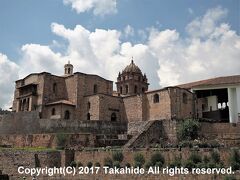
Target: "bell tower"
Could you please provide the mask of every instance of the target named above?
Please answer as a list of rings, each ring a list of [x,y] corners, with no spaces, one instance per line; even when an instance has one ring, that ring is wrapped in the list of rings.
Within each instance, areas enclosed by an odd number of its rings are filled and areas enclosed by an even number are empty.
[[[119,72],[119,73],[116,84],[117,86],[117,91],[120,95],[125,96],[139,94],[143,93],[148,90],[148,84],[149,86],[148,80],[145,74],[143,75],[139,67],[134,63],[133,59],[132,59],[130,64],[121,72]]]
[[[73,65],[69,63],[71,62],[69,60],[68,63],[64,65],[64,75],[66,76],[74,74],[73,73]]]

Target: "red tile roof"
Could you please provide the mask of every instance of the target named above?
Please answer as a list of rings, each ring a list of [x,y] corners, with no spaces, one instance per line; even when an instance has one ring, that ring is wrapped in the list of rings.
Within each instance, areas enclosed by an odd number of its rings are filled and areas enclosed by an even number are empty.
[[[178,85],[178,87],[189,89],[193,88],[206,86],[219,85],[227,85],[236,84],[240,84],[240,75],[233,75],[235,76],[230,76],[218,77],[205,80],[198,81],[184,84]]]

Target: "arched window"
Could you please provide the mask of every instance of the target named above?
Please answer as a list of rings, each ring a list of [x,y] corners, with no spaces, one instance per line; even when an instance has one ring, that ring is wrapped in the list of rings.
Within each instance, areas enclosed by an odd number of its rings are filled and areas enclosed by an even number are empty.
[[[159,94],[154,94],[153,102],[155,103],[159,103]]]
[[[70,119],[70,112],[67,110],[66,110],[64,115],[64,119]]]
[[[122,94],[122,85],[120,88],[120,94]]]
[[[117,118],[116,113],[112,113],[111,116],[111,121],[113,121],[113,122],[117,121]]]
[[[51,114],[54,115],[56,114],[56,112],[55,108],[52,108],[52,110]]]
[[[138,88],[135,84],[134,89],[134,93],[138,93]]]
[[[57,84],[55,82],[53,85],[53,93],[56,93],[57,91]]]
[[[91,117],[90,113],[87,113],[87,120],[90,120],[90,115]]]
[[[68,74],[70,74],[71,73],[71,69],[69,67],[68,69]]]
[[[92,103],[88,102],[88,111],[91,107],[91,104]]]
[[[183,103],[186,104],[187,104],[187,94],[185,93],[183,93]]]
[[[98,91],[98,88],[96,84],[94,84],[93,91],[95,95]]]
[[[127,86],[126,84],[125,89],[126,95],[128,92],[128,84]]]

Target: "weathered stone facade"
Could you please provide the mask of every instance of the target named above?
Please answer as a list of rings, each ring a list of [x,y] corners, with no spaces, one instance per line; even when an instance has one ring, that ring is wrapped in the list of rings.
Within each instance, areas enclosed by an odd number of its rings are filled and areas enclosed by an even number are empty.
[[[152,91],[148,91],[148,84],[146,75],[142,73],[138,66],[133,62],[124,69],[117,79],[117,93],[113,93],[113,82],[96,75],[85,74],[77,72],[73,74],[73,66],[69,63],[64,66],[64,76],[57,76],[46,72],[31,74],[23,79],[16,81],[16,86],[12,110],[15,112],[26,111],[38,111],[42,119],[67,119],[90,120],[99,120],[125,122],[136,121],[158,120],[163,119],[181,119],[195,116],[195,107],[194,94],[187,90],[176,87],[169,87]]]

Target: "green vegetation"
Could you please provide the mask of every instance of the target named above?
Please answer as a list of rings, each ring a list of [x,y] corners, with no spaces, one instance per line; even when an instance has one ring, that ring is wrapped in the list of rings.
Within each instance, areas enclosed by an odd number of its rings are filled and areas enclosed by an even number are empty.
[[[134,166],[137,167],[141,167],[139,168],[143,167],[144,163],[145,163],[145,159],[143,155],[141,153],[138,153],[134,154]]]
[[[101,164],[98,162],[96,162],[95,165],[95,167],[101,167]]]
[[[113,161],[117,161],[122,162],[124,158],[123,153],[121,151],[117,151],[112,153],[112,157]]]
[[[70,164],[71,167],[76,167],[77,165],[78,164],[74,161],[73,160]]]
[[[88,162],[87,165],[88,168],[90,168],[94,165],[93,164],[92,162]]]
[[[105,159],[104,157],[104,166],[113,167],[113,162],[111,158],[110,157],[106,157]]]
[[[165,160],[163,156],[161,156],[163,155],[158,152],[157,152],[153,154],[150,159],[151,161],[151,165],[154,166],[162,167],[165,162]]]
[[[179,140],[193,140],[198,138],[198,132],[200,128],[200,124],[197,120],[193,119],[187,119],[185,120],[181,123],[179,129],[178,127],[178,132],[177,130]]]
[[[114,161],[113,163],[113,167],[120,168],[120,162],[118,161]]]
[[[67,139],[67,135],[62,133],[60,133],[56,135],[56,139],[57,137],[56,141],[57,145],[57,149],[63,149],[66,143]]]
[[[182,157],[180,156],[175,156],[174,161],[173,159],[173,163],[172,161],[169,166],[172,168],[177,167],[181,167],[182,165]]]
[[[10,148],[0,147],[0,151],[6,150],[11,151],[11,150],[14,151],[18,151],[16,150],[23,151],[29,151],[33,152],[38,151],[58,151],[55,149],[43,147],[16,147]]]
[[[230,162],[231,167],[232,165],[233,170],[240,170],[240,154],[239,149],[234,148],[231,152],[230,159],[229,158]]]

